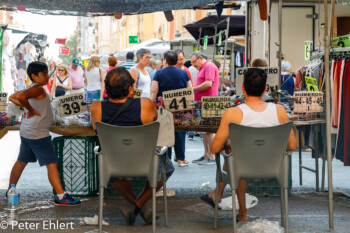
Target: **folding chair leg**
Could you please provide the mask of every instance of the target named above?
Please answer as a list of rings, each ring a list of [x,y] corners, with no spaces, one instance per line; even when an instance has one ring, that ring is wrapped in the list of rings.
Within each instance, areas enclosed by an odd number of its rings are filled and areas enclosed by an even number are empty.
[[[98,220],[99,228],[99,233],[102,233],[102,227],[103,211],[103,202],[104,192],[104,188],[105,187],[101,186],[99,188],[99,216]]]
[[[219,188],[219,183],[217,180],[216,185],[215,201],[214,221],[214,229],[217,229],[217,225],[218,211],[218,204]]]
[[[284,227],[285,227],[285,223],[284,208],[284,191],[283,187],[281,187],[280,192],[280,199],[281,215],[281,226]]]
[[[288,189],[286,188],[284,188],[284,204],[285,208],[284,206],[285,214],[284,212],[285,220],[285,232],[288,233],[289,231],[288,215]]]
[[[166,172],[165,168],[166,164],[166,157],[163,156],[163,164],[162,168],[163,178],[163,189],[164,205],[165,222],[165,227],[169,226],[168,225],[168,211],[167,200],[166,183]],[[167,156],[167,153],[164,155]]]
[[[235,201],[236,197],[235,199],[236,194],[236,190],[234,189],[232,189],[232,205],[233,221],[233,232],[236,233],[237,233],[236,214],[236,199]]]
[[[156,231],[156,189],[154,186],[152,189],[152,223],[153,233],[157,232]]]

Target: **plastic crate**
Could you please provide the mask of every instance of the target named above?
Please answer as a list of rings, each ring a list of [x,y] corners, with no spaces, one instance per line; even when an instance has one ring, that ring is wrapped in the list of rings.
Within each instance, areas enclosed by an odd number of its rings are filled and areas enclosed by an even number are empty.
[[[280,196],[281,192],[279,183],[278,183],[277,179],[246,179],[247,181],[247,190],[246,192],[250,194],[258,197],[269,196],[273,197]],[[288,193],[290,193],[291,187],[292,189],[291,167],[291,157],[290,160],[289,178]]]
[[[144,188],[147,178],[134,178],[130,180],[135,195],[137,196],[141,193]],[[104,189],[104,199],[119,200],[124,198],[113,188],[109,185]]]
[[[58,169],[63,189],[72,196],[78,196],[85,197],[93,195],[98,192],[98,161],[96,156],[94,153],[94,148],[97,143],[97,137],[57,137],[53,139],[53,143],[58,160]]]

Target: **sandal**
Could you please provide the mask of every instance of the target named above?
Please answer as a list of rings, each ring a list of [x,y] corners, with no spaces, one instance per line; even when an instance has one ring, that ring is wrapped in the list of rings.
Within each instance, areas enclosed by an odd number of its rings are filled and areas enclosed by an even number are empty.
[[[177,163],[178,161],[178,166],[181,167],[188,166],[189,164],[189,162],[185,160],[178,160]]]

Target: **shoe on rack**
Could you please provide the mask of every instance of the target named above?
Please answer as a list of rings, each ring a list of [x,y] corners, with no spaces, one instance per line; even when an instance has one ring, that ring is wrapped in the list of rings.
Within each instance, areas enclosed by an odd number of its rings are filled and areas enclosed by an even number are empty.
[[[198,163],[200,165],[216,165],[216,160],[212,160],[208,158],[206,158],[206,159]]]
[[[195,139],[194,138],[194,136],[192,135],[188,135],[188,139],[191,140]]]
[[[195,160],[192,160],[192,163],[197,163],[201,162],[205,160],[205,157],[203,156]]]
[[[189,162],[185,160],[178,160],[177,163],[178,161],[178,166],[181,167],[188,166],[189,164]]]
[[[59,198],[56,194],[54,204],[56,206],[76,206],[81,204],[81,201],[79,200],[77,200],[70,196],[69,194],[65,193],[62,199],[59,199]]]

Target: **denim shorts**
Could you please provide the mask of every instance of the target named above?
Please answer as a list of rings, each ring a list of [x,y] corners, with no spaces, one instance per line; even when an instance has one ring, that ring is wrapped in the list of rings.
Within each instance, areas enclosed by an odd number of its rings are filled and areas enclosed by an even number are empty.
[[[38,139],[29,139],[22,137],[21,138],[20,153],[19,151],[18,161],[25,162],[34,162],[38,161],[41,167],[52,163],[56,163],[58,162],[53,145],[51,140],[51,136],[49,136],[44,138]]]

